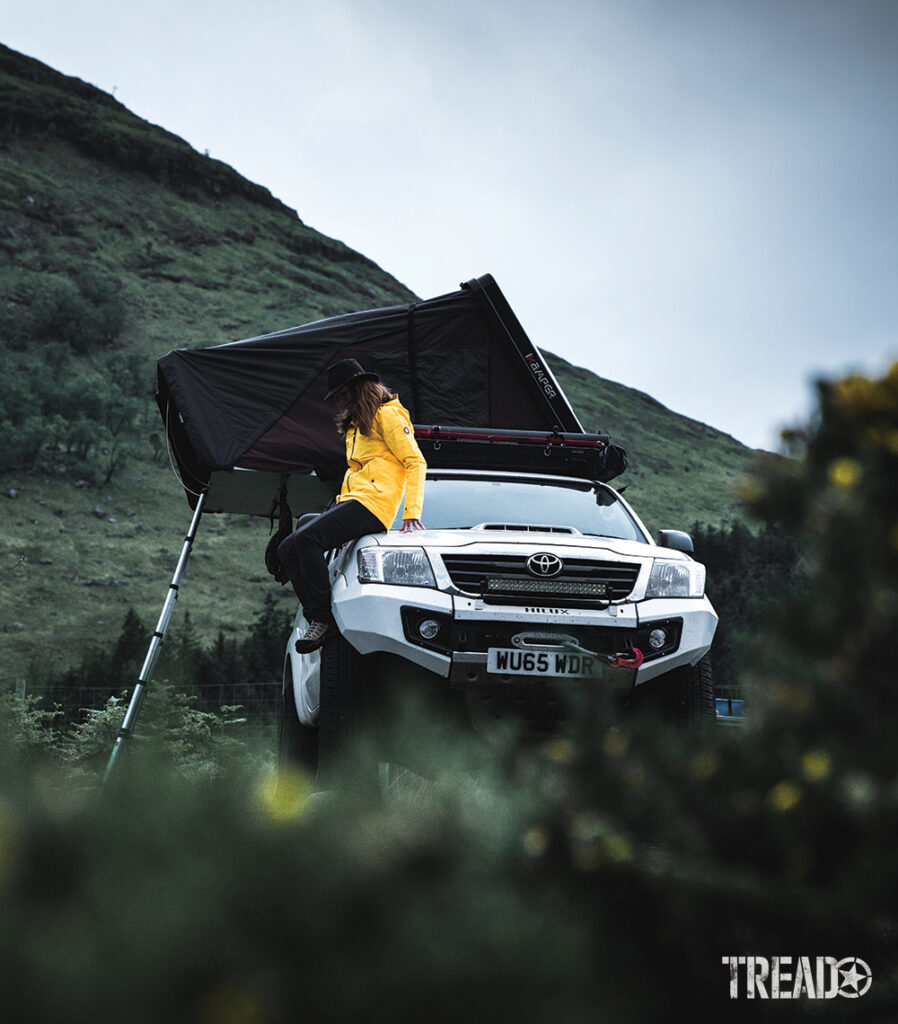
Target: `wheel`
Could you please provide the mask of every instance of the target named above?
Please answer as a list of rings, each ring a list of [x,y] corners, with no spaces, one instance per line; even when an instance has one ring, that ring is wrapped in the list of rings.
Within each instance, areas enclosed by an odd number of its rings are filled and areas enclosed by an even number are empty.
[[[320,673],[320,694],[318,740],[318,779],[324,786],[336,785],[340,779],[350,778],[354,784],[376,789],[378,778],[377,763],[373,756],[366,756],[361,747],[363,729],[368,723],[366,712],[367,698],[373,681],[366,672],[365,659],[339,633],[326,640],[321,650]]]
[[[638,687],[631,698],[631,708],[640,713],[646,712],[676,723],[685,728],[701,728],[714,725],[716,718],[716,710],[711,661],[709,655],[705,655],[695,666],[682,666]]]
[[[678,717],[690,724],[701,725],[713,725],[716,720],[716,706],[713,682],[713,676],[710,656],[706,654],[695,666],[687,666],[684,679],[680,683],[678,698]]]
[[[291,661],[287,659],[284,672],[284,681],[279,712],[279,723],[277,760],[278,774],[288,768],[298,768],[312,775],[316,773],[318,766],[319,730],[313,727],[305,726],[300,722],[296,711]]]

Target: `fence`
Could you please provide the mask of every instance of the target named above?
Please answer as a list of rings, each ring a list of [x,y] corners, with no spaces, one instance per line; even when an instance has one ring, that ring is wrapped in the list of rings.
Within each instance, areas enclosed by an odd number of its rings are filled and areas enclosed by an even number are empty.
[[[277,743],[282,686],[279,680],[260,683],[217,683],[183,688],[196,710],[216,714],[226,723],[231,734],[255,745],[274,750]],[[43,690],[32,690],[31,695],[41,697],[40,705],[44,710],[58,709],[59,715],[55,721],[55,728],[62,730],[86,720],[90,712],[103,710],[111,698],[120,699],[126,706],[131,690],[107,685],[55,685]],[[25,697],[25,680],[12,680],[9,689],[19,697]],[[152,700],[153,684],[148,689],[148,701]],[[141,729],[138,720],[137,733]]]

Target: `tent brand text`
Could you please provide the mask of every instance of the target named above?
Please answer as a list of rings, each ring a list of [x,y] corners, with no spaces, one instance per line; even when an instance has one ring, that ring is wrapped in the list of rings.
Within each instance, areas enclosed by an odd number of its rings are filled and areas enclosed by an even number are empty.
[[[531,370],[535,377],[541,385],[546,395],[550,398],[555,398],[557,393],[551,384],[548,377],[541,367],[539,362],[531,352],[525,358]]]
[[[857,957],[847,957],[840,960],[829,956],[808,957],[804,956],[722,956],[722,964],[729,967],[729,998],[768,999],[832,999],[836,997],[857,998],[866,994],[872,982],[872,973],[868,964]]]

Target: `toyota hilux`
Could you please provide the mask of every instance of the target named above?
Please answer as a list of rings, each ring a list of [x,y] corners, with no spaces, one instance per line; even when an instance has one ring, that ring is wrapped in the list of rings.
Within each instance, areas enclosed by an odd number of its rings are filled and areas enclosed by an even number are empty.
[[[625,706],[647,697],[683,722],[714,721],[715,703],[708,656],[718,619],[705,593],[705,567],[693,559],[690,537],[676,530],[661,531],[656,542],[619,491],[598,480],[515,470],[430,468],[425,489],[424,532],[400,534],[398,521],[387,533],[366,536],[329,555],[333,611],[339,632],[321,651],[298,655],[293,643],[307,626],[300,610],[285,655],[283,744],[313,768],[358,729],[366,700],[398,683],[462,707],[473,729],[487,736],[510,718],[530,733],[545,734],[557,728],[566,711],[565,692],[579,686],[614,695]]]

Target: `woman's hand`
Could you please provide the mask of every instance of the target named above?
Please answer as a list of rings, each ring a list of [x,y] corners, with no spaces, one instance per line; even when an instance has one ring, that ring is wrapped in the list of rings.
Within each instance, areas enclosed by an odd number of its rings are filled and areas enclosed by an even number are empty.
[[[417,519],[404,519],[399,532],[403,533],[416,531],[418,530],[422,531],[426,529],[423,523]]]

